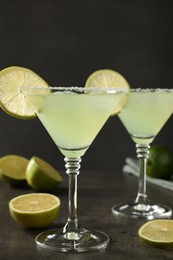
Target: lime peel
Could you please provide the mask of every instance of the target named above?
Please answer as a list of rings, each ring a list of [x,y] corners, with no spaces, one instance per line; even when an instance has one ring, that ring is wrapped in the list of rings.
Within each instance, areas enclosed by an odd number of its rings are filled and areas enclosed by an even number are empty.
[[[30,159],[30,160],[27,166],[26,171],[26,179],[29,185],[29,186],[38,191],[49,191],[53,189],[59,185],[62,181],[62,178],[59,172],[55,169],[50,164],[38,157],[34,156]]]
[[[29,160],[26,158],[21,156],[15,155],[7,155],[0,158],[0,171],[1,179],[6,182],[12,186],[21,186],[25,184],[26,184],[26,178],[25,174],[26,168],[28,164]]]

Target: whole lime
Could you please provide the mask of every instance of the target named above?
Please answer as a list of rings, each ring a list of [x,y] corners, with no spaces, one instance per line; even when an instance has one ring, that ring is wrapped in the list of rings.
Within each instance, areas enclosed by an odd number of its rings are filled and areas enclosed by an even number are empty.
[[[173,152],[169,149],[165,147],[157,145],[150,147],[150,151],[149,156],[147,162],[147,175],[151,177],[165,179],[170,179],[173,174]]]

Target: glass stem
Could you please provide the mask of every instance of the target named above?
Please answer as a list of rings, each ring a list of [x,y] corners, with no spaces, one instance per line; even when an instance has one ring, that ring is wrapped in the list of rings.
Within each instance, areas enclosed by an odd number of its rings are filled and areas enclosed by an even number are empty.
[[[81,158],[79,157],[73,158],[69,158],[65,157],[64,161],[66,162],[65,166],[66,168],[66,172],[68,176],[69,182],[68,204],[68,206],[69,214],[67,222],[63,230],[67,237],[67,239],[79,239],[78,235],[77,234],[77,230],[79,230],[79,224],[77,216],[77,176],[79,173]]]
[[[148,203],[148,200],[146,192],[146,172],[147,160],[149,152],[149,150],[150,146],[148,145],[136,144],[137,157],[139,160],[139,183],[137,196],[135,202],[137,204],[139,204],[139,211],[140,209],[143,210],[145,205],[146,207]],[[140,207],[141,205],[141,209]]]

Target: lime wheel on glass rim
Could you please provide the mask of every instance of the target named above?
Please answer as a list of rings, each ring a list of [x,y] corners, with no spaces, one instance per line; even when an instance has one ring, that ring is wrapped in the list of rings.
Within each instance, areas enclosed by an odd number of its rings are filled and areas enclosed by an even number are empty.
[[[31,70],[26,68],[15,66],[11,66],[0,71],[0,105],[3,110],[8,114],[15,117],[22,119],[31,119],[35,117],[35,113],[33,109],[30,105],[25,96],[22,90],[22,88],[41,87],[46,88],[48,87],[48,84],[41,77]]]
[[[126,104],[128,95],[127,94],[130,90],[130,86],[126,79],[118,72],[111,69],[101,69],[93,72],[87,79],[85,85],[86,88],[103,88],[101,87],[108,88],[123,88],[127,90],[127,93],[124,93],[123,96],[120,101],[118,106],[115,111],[112,112],[112,115],[114,115],[118,114],[125,105]]]

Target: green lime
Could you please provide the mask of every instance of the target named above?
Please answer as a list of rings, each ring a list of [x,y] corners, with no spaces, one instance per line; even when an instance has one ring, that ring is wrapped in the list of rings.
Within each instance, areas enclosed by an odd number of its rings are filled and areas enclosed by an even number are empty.
[[[109,88],[125,88],[127,91],[128,93],[130,90],[130,86],[126,79],[118,72],[110,69],[102,69],[94,72],[90,75],[86,81],[85,86],[87,88],[93,87],[96,88],[102,88],[100,87]],[[121,99],[118,106],[115,111],[113,111],[112,115],[114,115],[118,113],[123,108],[126,103],[128,96],[126,92]]]
[[[60,199],[57,197],[53,195],[44,193],[33,193],[29,194],[26,194],[18,196],[9,201],[9,210],[12,217],[15,221],[16,222],[27,228],[40,228],[48,226],[56,219],[60,208]]]
[[[8,156],[1,157],[0,160],[0,173],[2,180],[3,180],[8,183],[12,186],[21,186],[26,183],[26,178],[25,173],[27,165],[29,161],[29,160],[21,156],[15,155],[6,155]]]
[[[38,157],[34,157],[36,156],[32,157],[27,166],[26,171],[26,179],[29,185],[34,189],[38,191],[49,191],[53,189],[62,182],[62,178],[59,172],[53,168],[50,164]]]
[[[173,248],[173,220],[159,219],[160,220],[155,220],[149,221],[142,225],[139,230],[138,233],[139,237],[145,242],[153,246],[163,248]]]
[[[170,178],[173,173],[173,152],[167,148],[166,147],[158,146],[151,146],[148,159],[147,162],[147,175],[151,177],[165,179],[170,179]]]
[[[14,66],[3,69],[3,70],[0,71],[0,105],[3,110],[10,115],[21,119],[30,119],[34,117],[35,117],[35,113],[33,109],[26,98],[24,93],[21,88],[42,87],[47,89],[48,85],[41,77],[31,70],[26,68]]]

